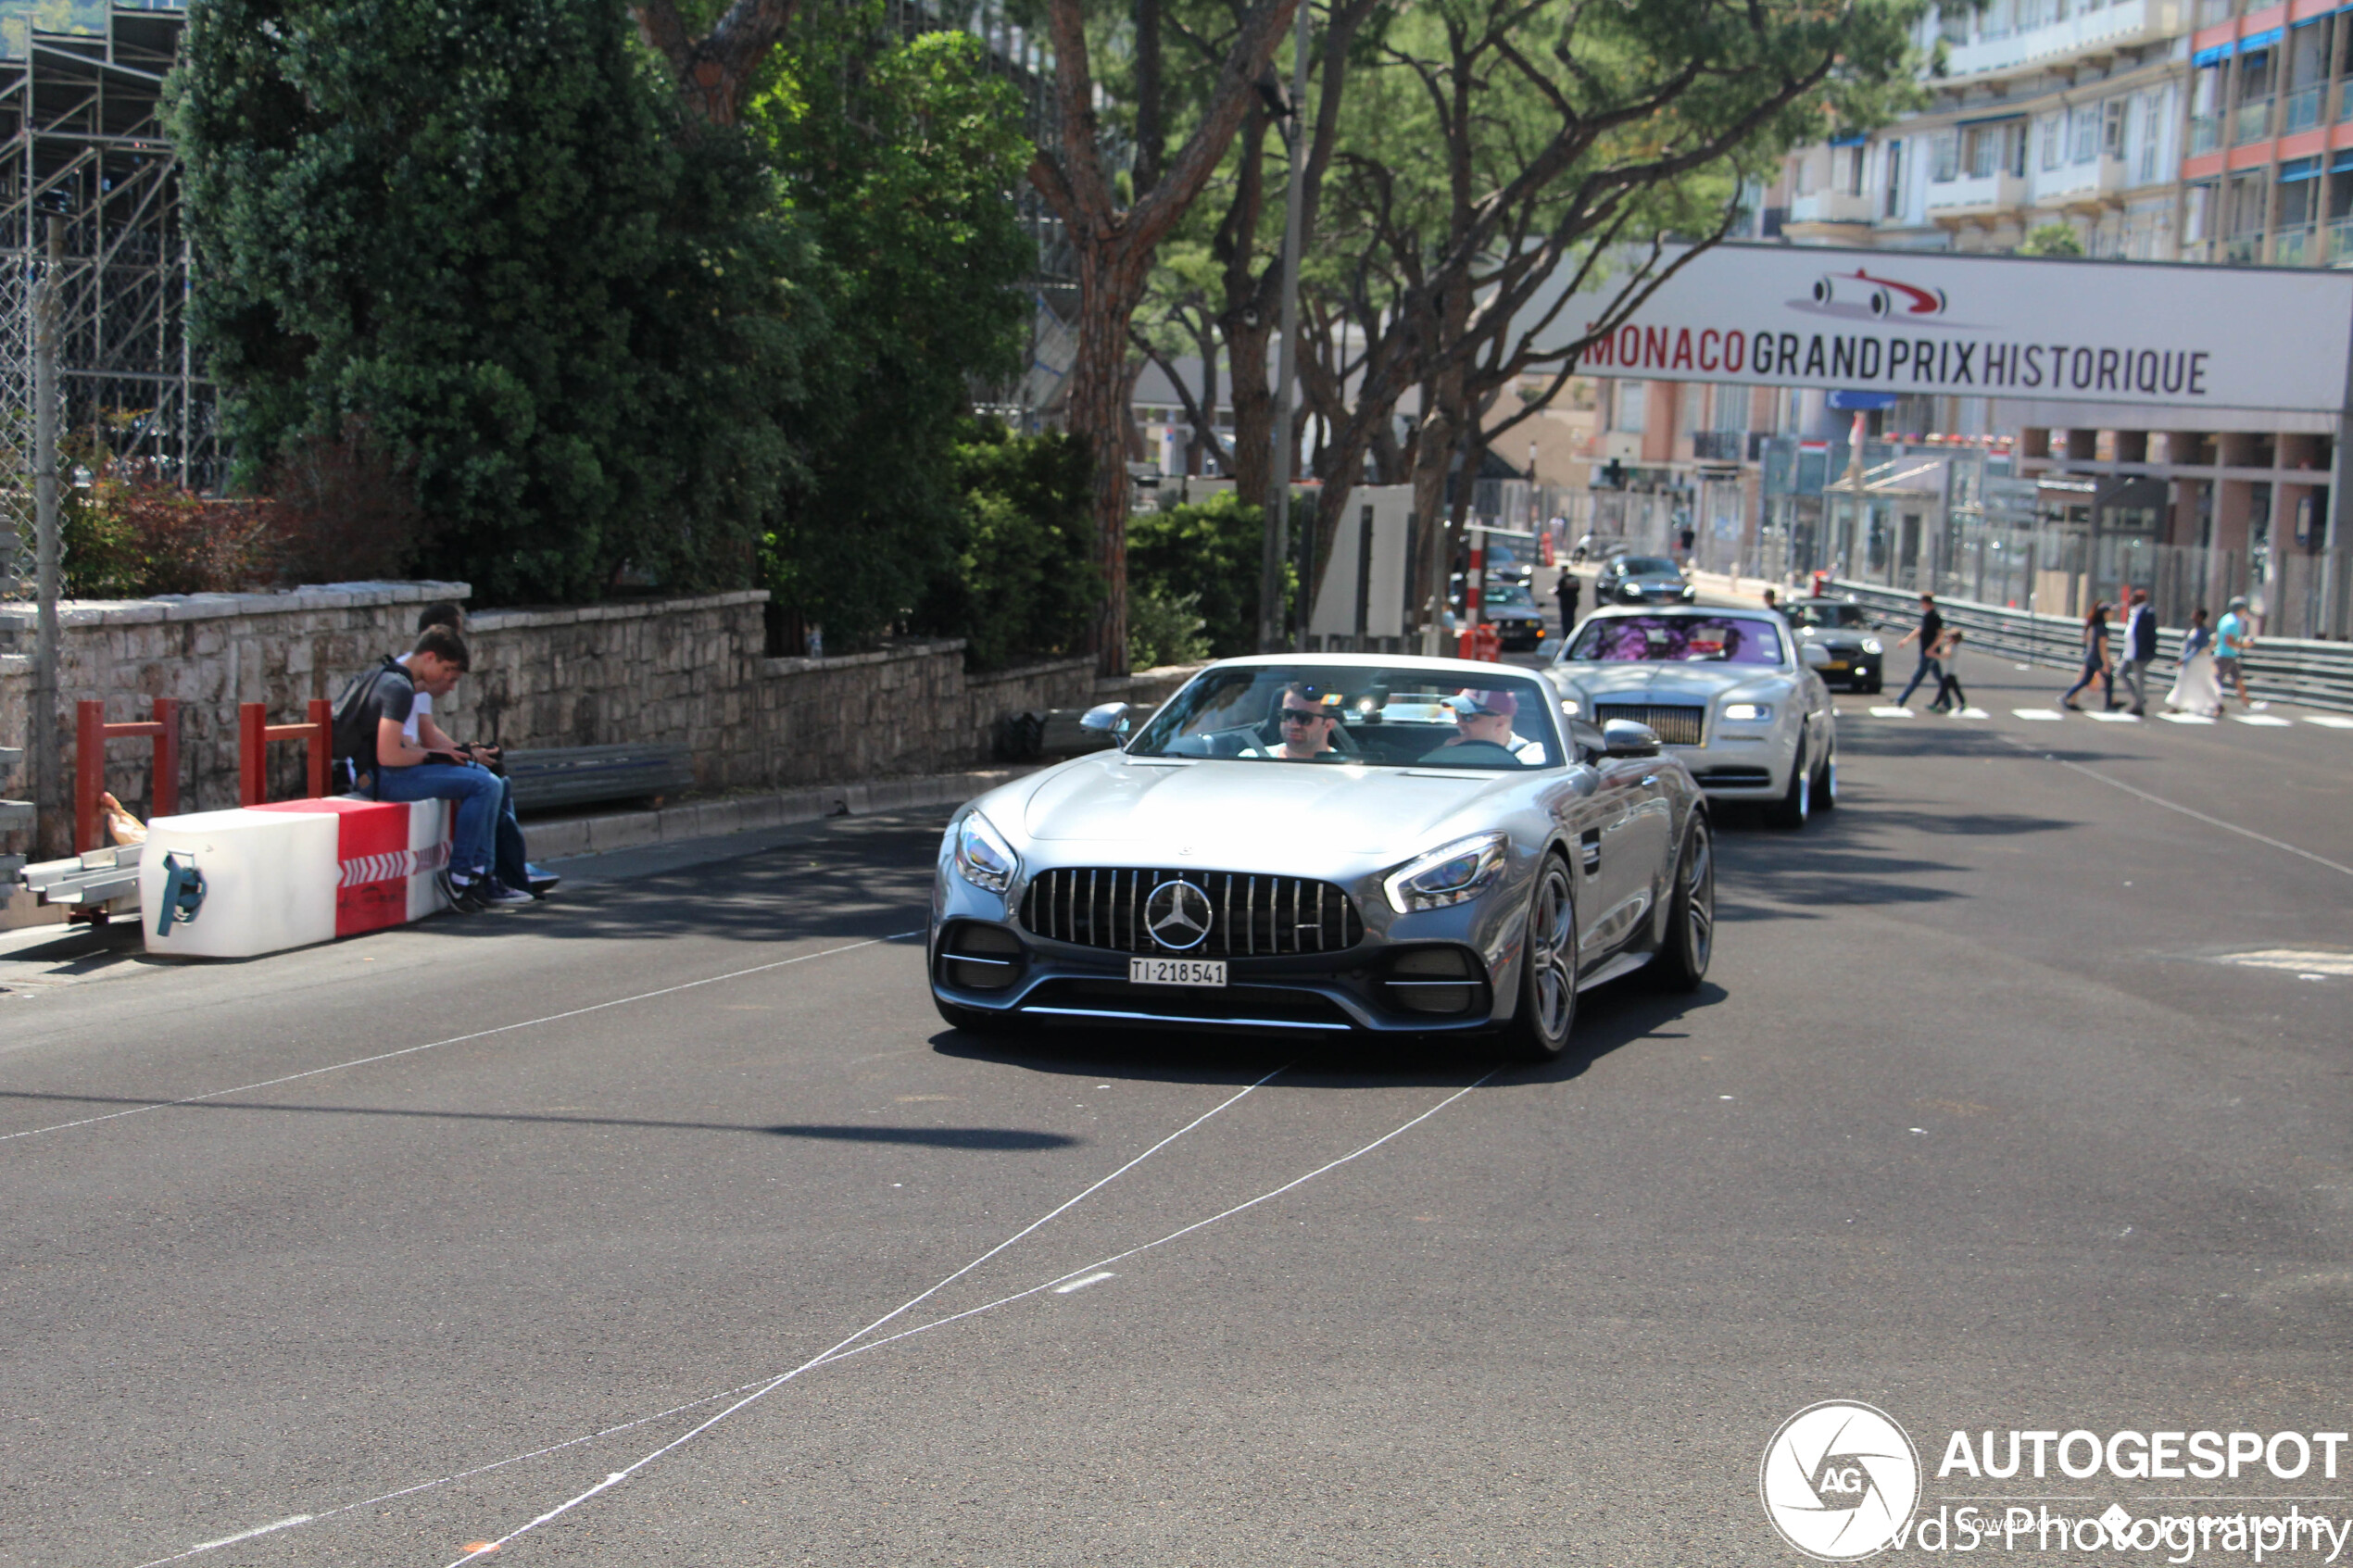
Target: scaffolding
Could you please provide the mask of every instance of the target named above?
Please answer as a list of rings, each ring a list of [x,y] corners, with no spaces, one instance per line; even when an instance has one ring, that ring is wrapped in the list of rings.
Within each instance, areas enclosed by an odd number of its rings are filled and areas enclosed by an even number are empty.
[[[0,597],[30,596],[32,569],[32,298],[47,263],[48,220],[57,218],[61,232],[60,430],[149,465],[162,477],[199,491],[216,490],[224,477],[212,385],[194,359],[184,326],[191,271],[179,166],[161,120],[161,93],[186,17],[179,6],[72,6],[65,32],[33,28],[25,0],[0,0]]]

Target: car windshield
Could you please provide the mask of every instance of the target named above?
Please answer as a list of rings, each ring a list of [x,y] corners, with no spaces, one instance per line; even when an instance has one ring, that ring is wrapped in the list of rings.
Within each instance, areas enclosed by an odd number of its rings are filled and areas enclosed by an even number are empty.
[[[1296,663],[1211,668],[1167,702],[1126,748],[1130,756],[1427,768],[1514,770],[1561,766],[1564,756],[1542,682],[1496,666],[1469,675],[1418,670]],[[1311,710],[1322,716],[1302,722],[1283,716]]]
[[[1860,628],[1869,626],[1868,617],[1862,607],[1856,604],[1831,602],[1802,602],[1792,607],[1793,616],[1797,624],[1819,628]]]
[[[1666,575],[1670,576],[1680,575],[1679,569],[1670,561],[1663,558],[1629,557],[1617,561],[1616,568],[1622,575],[1634,576]]]
[[[1535,608],[1530,590],[1524,586],[1515,584],[1489,585],[1483,596],[1483,603],[1490,607],[1531,609]]]
[[[1777,666],[1782,663],[1779,638],[1770,623],[1756,618],[1693,614],[1597,617],[1587,621],[1577,639],[1562,657],[1565,660],[1586,661],[1711,662]]]

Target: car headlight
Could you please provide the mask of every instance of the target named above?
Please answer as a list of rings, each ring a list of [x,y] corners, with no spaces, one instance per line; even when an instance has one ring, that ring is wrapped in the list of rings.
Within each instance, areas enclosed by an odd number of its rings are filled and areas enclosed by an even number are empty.
[[[1722,710],[1722,718],[1728,721],[1763,721],[1770,719],[1772,710],[1769,705],[1747,702],[1728,704]]]
[[[1686,599],[1694,599],[1696,595],[1696,587],[1692,585],[1686,585],[1680,591],[1680,596]]]
[[[1884,650],[1881,640],[1874,638],[1867,638],[1861,641],[1861,651],[1869,655],[1881,655]]]
[[[1621,592],[1627,596],[1638,598],[1642,596],[1642,590],[1639,583],[1629,582],[1621,584]]]
[[[1504,833],[1487,833],[1453,842],[1417,858],[1390,875],[1382,884],[1391,907],[1401,914],[1453,906],[1476,898],[1495,883],[1504,869],[1507,838]]]
[[[1581,714],[1581,706],[1579,700],[1575,698],[1565,697],[1560,699],[1560,708],[1563,714],[1567,717],[1574,718]]]
[[[988,820],[975,810],[967,814],[955,831],[954,865],[964,880],[988,892],[1002,893],[1008,889],[1019,872],[1019,858]]]

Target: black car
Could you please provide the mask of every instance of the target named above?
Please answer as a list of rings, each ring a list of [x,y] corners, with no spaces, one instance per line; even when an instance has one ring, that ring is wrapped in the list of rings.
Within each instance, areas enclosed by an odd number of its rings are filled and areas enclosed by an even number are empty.
[[[1695,602],[1696,591],[1674,561],[1663,558],[1623,554],[1611,557],[1598,571],[1594,586],[1594,608],[1609,606],[1654,606],[1685,604]]]
[[[1782,607],[1802,646],[1821,646],[1831,658],[1818,671],[1825,681],[1865,693],[1878,693],[1882,689],[1885,646],[1876,625],[1864,607],[1851,601],[1824,597],[1793,599]]]
[[[1502,647],[1506,650],[1534,650],[1541,647],[1547,637],[1546,618],[1527,587],[1516,584],[1501,584],[1491,579],[1482,596],[1481,620],[1496,628]]]

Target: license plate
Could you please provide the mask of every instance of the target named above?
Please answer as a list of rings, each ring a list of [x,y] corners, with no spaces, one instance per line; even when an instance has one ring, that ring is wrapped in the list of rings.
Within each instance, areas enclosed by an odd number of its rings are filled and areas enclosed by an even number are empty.
[[[1147,958],[1137,958],[1130,960],[1128,978],[1131,984],[1162,985],[1223,987],[1227,985],[1227,961]]]

